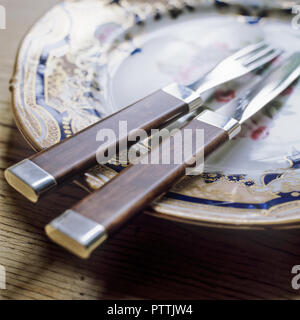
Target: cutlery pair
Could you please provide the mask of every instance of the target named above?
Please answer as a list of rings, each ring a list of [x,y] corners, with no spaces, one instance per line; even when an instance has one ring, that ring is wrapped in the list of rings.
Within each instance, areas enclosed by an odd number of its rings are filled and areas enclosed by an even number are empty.
[[[141,212],[152,202],[165,192],[176,182],[184,176],[186,168],[194,166],[198,157],[203,153],[206,157],[222,145],[233,138],[238,134],[243,123],[283,91],[300,76],[300,51],[290,57],[278,67],[267,74],[262,80],[257,83],[242,97],[222,107],[215,112],[208,110],[201,113],[176,133],[151,150],[147,157],[153,156],[159,158],[163,151],[166,144],[170,145],[170,151],[171,159],[170,164],[151,164],[151,160],[145,165],[141,159],[139,163],[131,165],[125,169],[117,176],[101,188],[85,198],[46,226],[46,233],[52,240],[82,258],[88,258],[92,251],[98,246],[109,236],[115,232],[134,216]],[[192,154],[181,163],[175,163],[174,158],[174,150],[177,137],[182,131],[187,129],[192,131],[192,141],[196,140],[196,130],[204,130],[204,144],[199,148],[194,148]],[[232,117],[224,116],[230,112]]]
[[[202,105],[201,94],[219,85],[242,76],[264,65],[279,55],[281,51],[263,42],[251,45],[237,52],[220,63],[210,72],[205,76],[188,86],[182,86],[176,83],[171,84],[153,93],[139,101],[111,115],[69,138],[18,163],[5,171],[5,176],[8,183],[32,202],[37,202],[41,195],[60,185],[67,179],[97,164],[96,152],[104,154],[108,150],[119,148],[119,152],[123,151],[122,147],[128,141],[132,140],[130,135],[138,129],[143,129],[149,134],[152,128],[159,128],[194,110],[199,109]],[[111,129],[119,139],[110,143],[96,141],[97,133],[104,129]],[[119,132],[119,124],[122,120],[127,122],[127,132]]]
[[[51,239],[82,258],[87,258],[94,249],[111,234],[115,232],[132,217],[141,211],[154,200],[169,189],[172,185],[185,175],[186,168],[193,167],[200,154],[207,156],[220,146],[237,135],[240,129],[240,125],[274,98],[294,81],[300,75],[300,53],[296,53],[252,87],[242,98],[224,106],[215,112],[206,110],[182,128],[192,131],[192,140],[196,138],[196,130],[204,129],[204,145],[193,150],[192,154],[181,163],[176,163],[173,156],[169,164],[145,164],[141,161],[127,168],[103,187],[84,199],[46,226],[46,232]],[[96,163],[96,152],[99,147],[95,142],[96,133],[103,128],[117,129],[118,122],[129,119],[128,132],[134,129],[144,129],[149,133],[151,129],[171,122],[190,111],[195,110],[192,114],[200,113],[202,102],[200,94],[218,85],[243,75],[265,64],[279,55],[280,51],[261,42],[241,50],[225,60],[203,78],[187,87],[173,84],[153,94],[109,117],[59,144],[32,157],[8,169],[5,173],[6,178],[10,184],[32,201],[37,201],[39,196],[62,182],[68,177],[85,169]],[[151,150],[148,156],[160,157],[165,144],[170,144],[172,156],[177,136],[182,132],[178,132]],[[131,136],[127,134],[114,142],[114,146],[121,144],[122,140]],[[84,143],[84,150],[78,150],[78,143]],[[143,107],[145,111],[141,117],[137,110]],[[132,117],[138,113],[137,119]],[[182,118],[176,122],[182,123]],[[224,116],[231,113],[231,117]]]

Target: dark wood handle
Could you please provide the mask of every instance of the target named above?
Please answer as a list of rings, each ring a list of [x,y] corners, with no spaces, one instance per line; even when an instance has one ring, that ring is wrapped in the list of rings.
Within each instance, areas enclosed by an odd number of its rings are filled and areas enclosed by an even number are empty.
[[[172,92],[168,93],[165,91],[173,85],[171,85],[150,95],[139,101],[91,126],[58,144],[36,154],[30,158],[24,160],[9,168],[5,172],[5,177],[9,184],[26,197],[33,202],[37,202],[40,196],[57,186],[61,184],[67,179],[97,164],[97,155],[100,155],[101,163],[105,163],[113,156],[129,147],[136,142],[135,135],[138,129],[143,129],[149,135],[151,129],[158,129],[188,112],[191,109],[198,107],[202,103],[200,97],[193,93],[189,99],[175,97]],[[104,131],[109,129],[114,136],[109,138],[105,136]],[[100,140],[98,135],[102,131],[103,134]],[[108,150],[112,152],[108,156],[106,155]],[[182,91],[183,97],[186,92]],[[191,90],[187,92],[191,94]]]
[[[96,141],[96,136],[100,129],[109,129],[113,130],[117,138],[119,137],[119,121],[127,121],[128,132],[137,129],[144,129],[148,134],[152,128],[158,128],[163,124],[173,120],[188,112],[188,105],[182,101],[168,94],[160,90],[127,107],[95,124],[54,146],[31,157],[30,160],[50,174],[56,179],[57,184],[61,183],[67,178],[85,170],[96,164],[96,152],[100,150],[102,142]],[[127,134],[125,134],[111,146],[105,146],[105,151],[110,147],[117,146],[119,142],[127,139]]]
[[[228,135],[226,131],[195,119],[190,122],[184,129],[192,129],[192,141],[196,141],[196,129],[204,129],[204,144],[197,150],[193,142],[193,151],[190,159],[185,159],[185,163],[178,164],[174,163],[174,143],[176,140],[176,134],[167,140],[153,150],[148,157],[156,153],[161,158],[166,143],[170,143],[171,164],[135,164],[125,169],[116,177],[103,187],[87,197],[72,208],[72,210],[96,222],[104,227],[107,234],[111,234],[115,232],[131,218],[141,211],[159,196],[168,190],[171,186],[185,175],[185,168],[195,166],[195,160],[191,161],[195,157],[204,150],[204,156],[208,156],[215,149],[228,140]]]
[[[176,133],[162,142],[137,163],[128,167],[100,189],[96,191],[65,212],[46,226],[46,233],[52,240],[82,258],[88,258],[91,252],[98,246],[110,235],[114,233],[158,197],[167,191],[176,182],[184,176],[188,167],[194,167],[201,155],[207,156],[230,138],[230,131],[223,130],[223,126],[210,125],[212,118],[215,125],[218,121],[218,114],[209,111],[203,113]],[[199,128],[204,135],[204,139],[198,144]],[[187,149],[192,150],[187,154],[181,151]],[[189,132],[188,140],[183,137]],[[169,159],[165,159],[165,155],[169,155]],[[157,159],[155,163],[149,160]],[[188,148],[184,149],[187,142]]]

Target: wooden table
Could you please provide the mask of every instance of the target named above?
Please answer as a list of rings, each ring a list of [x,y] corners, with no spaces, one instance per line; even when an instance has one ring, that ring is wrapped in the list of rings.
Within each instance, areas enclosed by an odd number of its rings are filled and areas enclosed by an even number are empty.
[[[0,264],[6,268],[7,276],[7,290],[0,290],[0,299],[172,299],[177,298],[200,299],[296,299],[300,297],[300,292],[291,288],[291,270],[294,265],[300,264],[300,230],[267,230],[263,231],[216,229],[187,225],[163,220],[143,214],[127,228],[99,248],[88,261],[83,261],[73,256],[49,241],[45,235],[43,228],[50,220],[77,201],[84,193],[75,186],[69,185],[60,190],[57,194],[45,197],[38,205],[31,204],[7,185],[3,176],[4,169],[32,153],[15,126],[10,107],[9,81],[12,71],[17,48],[24,33],[31,24],[57,0],[6,0],[1,2],[7,9],[7,30],[0,30],[0,189]]]

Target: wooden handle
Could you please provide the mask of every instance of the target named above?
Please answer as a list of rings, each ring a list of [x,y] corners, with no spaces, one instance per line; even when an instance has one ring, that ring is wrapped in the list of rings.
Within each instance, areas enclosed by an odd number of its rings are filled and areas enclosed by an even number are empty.
[[[185,175],[185,168],[195,166],[194,162],[187,164],[191,159],[186,159],[186,163],[176,164],[171,160],[171,164],[138,164],[128,167],[110,182],[80,202],[71,209],[103,225],[109,235],[117,230],[134,215],[140,212],[155,199],[170,188],[176,182]],[[193,140],[195,140],[195,129],[204,129],[205,137],[204,153],[206,156],[216,149],[219,145],[224,143],[228,138],[227,132],[219,128],[194,120],[184,128],[193,130]],[[173,136],[151,152],[151,157],[157,154],[161,158],[163,151],[164,145],[170,142],[170,156],[174,155],[174,142],[177,138]],[[192,158],[203,150],[193,150]]]
[[[76,172],[80,172],[96,164],[96,152],[101,146],[101,142],[95,140],[100,129],[112,129],[118,139],[119,136],[119,121],[127,121],[128,132],[141,128],[148,133],[153,128],[157,128],[163,123],[173,120],[183,114],[188,112],[188,105],[179,99],[175,98],[161,90],[160,90],[108,117],[54,146],[31,157],[30,160],[55,177],[57,183],[60,183],[68,177]],[[118,141],[114,142],[114,146],[123,140],[127,139],[127,132]]]
[[[176,164],[174,160],[174,151],[175,141],[179,141],[176,134],[168,139],[152,151],[148,157],[152,157],[157,154],[161,159],[165,144],[170,143],[171,164],[144,164],[140,163],[132,165],[125,169],[117,176],[101,188],[81,201],[61,216],[46,227],[46,231],[50,238],[54,241],[65,247],[74,253],[84,258],[88,257],[91,251],[107,237],[115,232],[159,196],[168,190],[171,186],[185,175],[185,169],[190,166],[194,166],[197,155],[204,151],[204,156],[208,156],[213,151],[229,139],[228,131],[224,130],[196,119],[190,122],[184,129],[192,129],[192,141],[196,141],[196,129],[204,129],[204,144],[199,149],[193,144],[193,151],[190,158],[185,159],[184,163]],[[92,233],[92,237],[86,236]],[[74,218],[77,222],[74,225]],[[85,238],[85,242],[80,241]],[[78,228],[74,226],[78,224]],[[95,230],[94,234],[91,230]]]
[[[199,97],[193,100],[191,105],[189,100],[177,98],[166,90],[162,89],[91,126],[58,144],[38,153],[30,158],[6,170],[5,175],[8,182],[17,190],[33,202],[36,202],[41,194],[62,183],[68,178],[85,170],[96,164],[96,153],[101,151],[102,155],[110,148],[117,149],[119,145],[127,139],[130,132],[136,129],[142,129],[149,133],[151,129],[161,127],[162,125],[172,121],[189,111],[192,105],[193,107],[202,105]],[[110,145],[105,142],[96,141],[97,133],[102,129],[109,129],[114,132],[117,140],[113,141]],[[127,126],[127,132],[119,132],[119,123],[126,120]]]

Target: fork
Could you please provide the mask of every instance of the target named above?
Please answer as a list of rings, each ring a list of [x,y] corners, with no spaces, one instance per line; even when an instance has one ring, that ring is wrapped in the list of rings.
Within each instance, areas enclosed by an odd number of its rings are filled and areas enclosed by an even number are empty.
[[[230,56],[222,61],[214,68],[210,71],[204,76],[187,87],[193,90],[200,94],[201,94],[219,85],[240,77],[258,68],[271,61],[275,58],[282,53],[282,50],[274,48],[273,46],[267,44],[263,41],[256,44],[250,45],[243,49]]]
[[[225,59],[203,77],[190,85],[184,86],[177,83],[172,83],[129,106],[111,115],[69,138],[14,165],[5,171],[5,177],[8,183],[32,202],[37,202],[39,197],[55,187],[60,185],[66,180],[98,163],[106,163],[110,158],[105,156],[108,151],[115,154],[125,150],[136,143],[135,134],[138,129],[143,129],[149,135],[151,130],[167,125],[186,114],[197,110],[201,111],[202,101],[201,94],[221,84],[242,76],[264,65],[280,55],[282,51],[262,41],[248,46]],[[107,138],[104,134],[108,128],[114,134],[114,138],[103,141]]]

